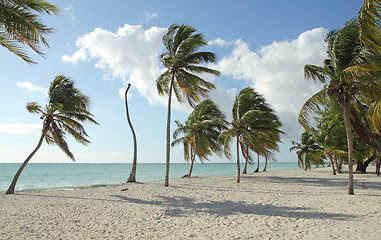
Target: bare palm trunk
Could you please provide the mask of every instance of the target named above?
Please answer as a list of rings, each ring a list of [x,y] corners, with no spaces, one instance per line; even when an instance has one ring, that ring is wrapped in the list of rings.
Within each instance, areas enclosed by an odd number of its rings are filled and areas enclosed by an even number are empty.
[[[174,79],[174,74],[173,72],[169,90],[169,91],[167,115],[167,124],[166,143],[166,166],[165,185],[166,187],[169,186],[169,173],[170,155],[170,131],[171,113],[171,105],[172,91]]]
[[[26,166],[30,160],[35,154],[38,151],[42,144],[44,138],[46,134],[45,128],[45,126],[41,136],[37,146],[36,147],[23,163],[17,172],[10,186],[6,192],[6,194],[14,194],[15,188],[17,181],[23,170]]]
[[[127,120],[133,136],[134,145],[133,162],[131,171],[128,179],[127,182],[136,182],[136,176],[137,158],[137,144],[136,135],[130,119],[127,100],[127,95],[128,91],[130,88],[131,84],[128,84],[128,86],[125,92],[125,103]]]
[[[263,170],[263,172],[266,172],[267,168],[268,161],[267,156],[266,154],[265,157],[265,164]]]
[[[341,171],[341,167],[340,169],[338,162],[338,160],[335,156],[334,161],[337,172],[338,173],[343,173]]]
[[[237,178],[237,183],[241,182],[240,181],[240,166],[239,151],[239,137],[237,137],[237,171],[238,169]]]
[[[190,169],[188,174],[188,178],[190,178],[193,170],[194,161],[196,160],[193,159],[192,158],[191,163]]]
[[[332,175],[336,175],[336,172],[334,163],[333,159],[331,155],[328,155],[328,157],[332,166]]]
[[[191,163],[188,175],[187,177],[190,178],[193,170],[193,167],[195,159],[195,154],[193,152],[193,146],[191,146]]]
[[[245,156],[245,163],[244,168],[242,172],[242,174],[247,174],[247,170],[248,160]]]
[[[350,195],[354,195],[353,175],[353,158],[352,160],[353,152],[353,143],[351,127],[349,112],[349,107],[347,102],[343,103],[340,103],[343,109],[343,115],[346,132],[348,148],[348,173],[349,177],[348,184],[348,194]]]
[[[259,172],[259,163],[260,165],[259,158],[259,154],[257,154],[257,167],[255,171],[253,172]]]
[[[307,159],[305,157],[304,170],[306,171],[308,168]]]

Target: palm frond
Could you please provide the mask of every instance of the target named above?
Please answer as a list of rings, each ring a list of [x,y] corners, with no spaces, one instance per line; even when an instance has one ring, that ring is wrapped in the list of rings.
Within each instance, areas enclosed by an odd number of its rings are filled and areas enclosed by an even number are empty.
[[[308,129],[308,127],[309,115],[316,112],[320,110],[320,105],[326,100],[327,96],[327,90],[328,89],[324,88],[322,90],[315,94],[305,102],[300,111],[298,118],[298,122],[306,129]]]
[[[327,79],[326,80],[327,73],[326,69],[318,66],[307,64],[304,68],[304,77],[307,79],[311,79],[315,81],[316,82],[320,82],[324,84],[326,83]]]
[[[360,29],[360,39],[362,43],[369,49],[374,52],[381,52],[381,13],[380,15],[381,9],[381,1],[377,0],[364,0],[363,4],[358,14],[358,18]]]
[[[44,1],[36,0],[37,1],[16,0],[0,1],[0,8],[1,14],[0,24],[2,28],[0,32],[0,44],[18,56],[26,62],[31,64],[35,63],[26,53],[21,45],[28,45],[33,51],[42,56],[44,55],[41,49],[41,45],[49,47],[46,35],[53,32],[53,28],[48,27],[42,23],[41,23],[39,15],[45,13],[49,15],[57,13],[60,10],[55,6]]]
[[[169,87],[171,79],[170,76],[170,71],[167,71],[160,75],[158,79],[156,79],[156,84],[157,90],[160,95],[169,94]]]
[[[27,102],[26,108],[29,113],[43,113],[42,107],[37,103],[35,102],[29,102],[28,104]]]
[[[70,158],[74,161],[75,161],[74,155],[70,152],[69,147],[66,141],[65,136],[65,132],[54,122],[52,122],[52,127],[51,134],[54,140],[54,143],[59,146],[64,153]]]

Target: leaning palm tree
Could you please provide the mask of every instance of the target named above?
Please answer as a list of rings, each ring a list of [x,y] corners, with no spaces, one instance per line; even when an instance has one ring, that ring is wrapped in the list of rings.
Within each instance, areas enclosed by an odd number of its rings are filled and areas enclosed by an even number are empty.
[[[59,9],[55,6],[45,1],[39,0],[0,0],[0,45],[4,47],[19,57],[26,62],[31,64],[35,62],[27,54],[23,46],[24,44],[30,47],[33,51],[42,56],[44,55],[41,49],[41,45],[49,47],[46,37],[46,35],[53,32],[53,28],[48,27],[41,23],[39,14],[45,13],[49,15],[58,13]]]
[[[203,101],[195,107],[194,111],[190,114],[184,126],[179,121],[175,121],[178,127],[174,132],[172,146],[182,143],[184,148],[184,158],[186,161],[191,163],[189,173],[184,176],[191,177],[194,163],[197,155],[201,163],[205,160],[213,153],[222,154],[222,147],[218,140],[218,136],[222,131],[227,129],[224,115],[218,108],[213,101],[208,99]],[[183,136],[179,138],[179,134],[183,134]]]
[[[128,86],[125,92],[125,101],[126,115],[128,123],[132,133],[134,145],[133,160],[131,171],[129,176],[127,180],[127,182],[136,182],[136,176],[137,158],[137,141],[135,132],[132,124],[130,119],[128,106],[127,95],[129,90],[131,86],[131,84],[128,84]]]
[[[231,157],[231,150],[230,146],[234,138],[236,139],[237,177],[237,183],[240,183],[240,148],[242,151],[243,156],[246,156],[246,146],[254,151],[259,144],[268,144],[274,141],[280,141],[279,136],[283,132],[279,130],[281,124],[276,115],[275,115],[262,96],[255,92],[253,88],[247,87],[240,92],[236,97],[233,105],[232,114],[232,121],[230,124],[230,128],[221,133],[219,139],[223,143],[225,156],[230,159]],[[269,136],[277,136],[277,140],[271,137]]]
[[[359,35],[359,25],[357,19],[353,19],[345,24],[341,29],[331,31],[327,34],[326,38],[328,58],[324,62],[324,66],[322,67],[311,65],[306,65],[304,69],[305,77],[323,83],[324,85],[323,89],[310,98],[304,105],[301,110],[299,116],[299,121],[301,125],[307,127],[308,117],[308,113],[319,111],[319,106],[324,103],[325,99],[328,97],[338,102],[342,111],[346,133],[348,149],[348,165],[349,171],[348,190],[348,194],[354,195],[353,182],[353,143],[351,125],[351,114],[353,108],[353,101],[359,96],[363,96],[367,98],[380,98],[380,90],[374,82],[380,75],[380,68],[370,63],[372,58],[372,54],[360,44]]]
[[[212,89],[216,87],[213,84],[202,79],[198,74],[210,74],[219,76],[220,72],[200,65],[203,63],[215,62],[216,57],[214,53],[210,52],[198,52],[199,48],[208,45],[202,34],[196,32],[194,28],[190,26],[173,24],[169,28],[167,33],[163,36],[162,40],[167,52],[161,54],[160,60],[167,70],[156,80],[157,89],[160,95],[168,94],[166,146],[166,165],[165,186],[169,186],[170,141],[171,104],[172,96],[173,91],[178,101],[182,103],[186,99],[193,108],[196,102],[200,102],[200,96],[204,96]]]
[[[26,165],[39,149],[41,146],[44,139],[49,144],[57,144],[65,154],[75,162],[74,156],[71,152],[65,138],[66,132],[73,136],[75,140],[82,144],[86,145],[91,142],[87,138],[88,136],[80,122],[88,121],[95,124],[99,124],[93,119],[93,115],[88,110],[90,99],[81,93],[78,89],[74,87],[74,82],[65,76],[57,75],[51,83],[48,92],[48,103],[44,108],[35,102],[28,103],[26,107],[29,112],[32,113],[40,114],[43,121],[42,133],[39,141],[36,147],[20,167],[6,193],[9,194],[14,194],[16,184],[18,179]]]

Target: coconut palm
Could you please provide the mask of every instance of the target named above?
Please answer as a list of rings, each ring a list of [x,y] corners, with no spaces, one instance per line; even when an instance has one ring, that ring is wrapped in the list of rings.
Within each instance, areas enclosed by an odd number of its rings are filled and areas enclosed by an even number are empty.
[[[126,115],[128,123],[132,133],[134,145],[134,149],[133,158],[132,168],[129,176],[127,180],[127,182],[136,182],[136,176],[137,158],[137,141],[135,132],[132,124],[130,119],[128,107],[127,95],[129,90],[131,86],[131,84],[128,84],[128,86],[125,92],[125,101]]]
[[[13,194],[15,189],[16,184],[19,177],[25,167],[30,160],[40,148],[44,139],[49,145],[52,144],[58,145],[65,154],[74,161],[75,161],[74,155],[72,154],[66,141],[66,133],[70,134],[77,141],[82,144],[86,145],[91,142],[87,138],[88,136],[80,122],[84,122],[88,121],[92,123],[99,124],[93,119],[93,115],[88,110],[90,99],[81,93],[78,89],[74,87],[74,82],[65,76],[57,75],[51,83],[48,92],[48,101],[47,106],[43,107],[35,102],[28,103],[26,107],[29,112],[32,113],[40,114],[40,117],[43,121],[42,133],[37,146],[20,167],[6,193],[9,194]]]
[[[59,9],[55,6],[45,1],[39,0],[0,0],[0,44],[11,52],[15,54],[27,63],[36,63],[27,54],[23,46],[25,44],[29,46],[33,51],[42,56],[44,55],[41,49],[41,45],[49,47],[46,37],[46,35],[53,32],[53,28],[48,27],[41,23],[39,15],[45,13],[49,15],[58,13]]]
[[[293,146],[288,150],[293,151],[295,151],[298,156],[298,165],[299,167],[304,169],[305,170],[310,169],[312,164],[322,163],[322,159],[323,157],[321,153],[322,148],[317,144],[316,143],[310,130],[309,131],[305,131],[301,136],[301,142],[299,143],[295,141],[291,141],[291,142]]]
[[[246,156],[246,146],[254,151],[259,144],[270,144],[274,140],[273,136],[277,136],[277,141],[280,141],[279,137],[282,132],[279,129],[281,124],[276,115],[275,115],[262,96],[255,92],[253,88],[248,87],[244,89],[236,96],[232,111],[232,121],[230,124],[230,128],[222,132],[219,138],[224,145],[224,152],[226,157],[230,159],[231,157],[231,150],[230,146],[234,138],[236,139],[237,167],[237,183],[240,183],[240,159],[239,157],[240,153],[239,149],[241,149],[243,155]]]
[[[196,156],[198,157],[201,162],[208,159],[209,156],[213,153],[222,154],[222,147],[218,140],[218,136],[223,130],[227,129],[226,125],[225,116],[211,100],[207,99],[200,103],[189,116],[184,126],[179,121],[175,121],[178,127],[174,132],[172,146],[182,143],[184,148],[184,158],[186,161],[191,163],[189,173],[185,176],[191,177],[193,166]],[[179,138],[179,134],[183,134],[183,136]]]
[[[305,77],[320,82],[324,84],[324,88],[309,99],[302,108],[299,115],[299,121],[303,126],[307,126],[308,118],[308,113],[319,111],[319,105],[323,103],[327,97],[337,101],[342,111],[346,132],[348,151],[348,165],[349,169],[348,194],[354,194],[353,183],[353,143],[351,127],[351,113],[353,106],[353,100],[359,95],[370,97],[380,97],[380,89],[371,84],[377,78],[380,73],[380,68],[370,63],[372,56],[360,43],[359,36],[359,26],[357,20],[353,19],[345,24],[341,29],[330,31],[326,37],[328,58],[324,62],[324,66],[322,67],[311,65],[306,65],[304,69]]]
[[[172,97],[172,93],[174,93],[178,101],[182,103],[186,99],[193,108],[196,102],[200,102],[200,97],[206,96],[210,89],[216,88],[213,84],[202,79],[198,74],[210,74],[218,76],[220,72],[200,65],[203,63],[215,62],[216,57],[214,53],[210,52],[199,52],[200,47],[208,45],[202,34],[196,32],[193,27],[184,25],[173,24],[169,28],[167,33],[163,36],[162,40],[167,52],[161,54],[160,60],[167,70],[156,80],[157,89],[160,95],[168,94],[167,119],[166,148],[166,165],[165,186],[169,186],[170,141],[171,104]]]

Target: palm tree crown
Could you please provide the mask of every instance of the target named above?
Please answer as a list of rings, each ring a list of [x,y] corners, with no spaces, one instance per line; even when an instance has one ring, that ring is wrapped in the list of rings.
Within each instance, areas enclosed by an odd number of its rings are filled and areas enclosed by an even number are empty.
[[[41,49],[41,44],[45,46],[49,47],[46,37],[46,35],[53,32],[53,28],[48,27],[40,22],[39,14],[45,13],[49,15],[58,13],[59,9],[55,6],[45,1],[39,0],[0,0],[0,44],[11,52],[15,54],[27,63],[35,63],[24,50],[22,45],[25,44],[29,46],[33,51],[42,56],[44,55]]]
[[[195,107],[194,111],[190,114],[184,126],[179,121],[175,121],[178,127],[174,132],[172,146],[183,143],[184,151],[184,159],[191,162],[191,166],[187,177],[191,177],[191,175],[196,155],[201,162],[208,159],[208,158],[213,152],[218,154],[222,152],[222,147],[218,140],[219,134],[227,128],[224,114],[220,111],[213,101],[208,99],[203,101]],[[179,134],[183,134],[183,136],[179,138]]]
[[[293,146],[288,150],[292,151],[296,151],[296,153],[298,157],[298,166],[303,169],[306,170],[311,168],[311,164],[316,164],[316,163],[320,164],[323,163],[322,160],[322,154],[320,154],[322,149],[316,142],[312,135],[311,130],[308,130],[301,134],[301,142],[299,143],[295,141],[291,141],[291,142]]]
[[[208,44],[201,33],[196,33],[196,30],[190,26],[173,24],[168,30],[167,34],[163,38],[163,43],[167,50],[168,51],[161,55],[160,59],[167,71],[162,74],[156,81],[157,89],[160,95],[166,94],[168,95],[173,90],[179,102],[184,102],[185,98],[189,102],[191,106],[195,106],[200,100],[200,96],[204,96],[211,89],[216,88],[213,84],[206,81],[196,74],[211,74],[219,76],[221,72],[199,65],[203,63],[214,62],[216,58],[215,54],[211,52],[198,52],[199,48]]]
[[[240,182],[240,170],[239,149],[241,146],[242,154],[247,158],[247,152],[248,148],[254,151],[261,149],[274,149],[277,142],[280,142],[280,134],[283,132],[278,129],[281,127],[281,123],[278,118],[262,96],[255,92],[253,88],[248,87],[244,89],[236,96],[232,111],[232,121],[230,124],[230,128],[221,133],[220,140],[224,145],[224,152],[226,157],[231,158],[231,151],[230,146],[234,138],[236,138],[237,158],[237,165],[238,171],[237,182]]]
[[[90,99],[81,93],[78,89],[74,87],[74,82],[62,75],[58,75],[51,83],[48,92],[48,103],[43,109],[39,104],[32,102],[27,104],[27,110],[32,113],[36,113],[40,114],[43,121],[43,131],[45,134],[45,139],[48,144],[53,144],[58,145],[73,161],[75,159],[69,148],[65,138],[66,133],[69,133],[77,141],[82,144],[86,145],[91,142],[86,137],[88,136],[84,128],[80,122],[87,121],[98,124],[93,118],[93,116],[88,110]]]

